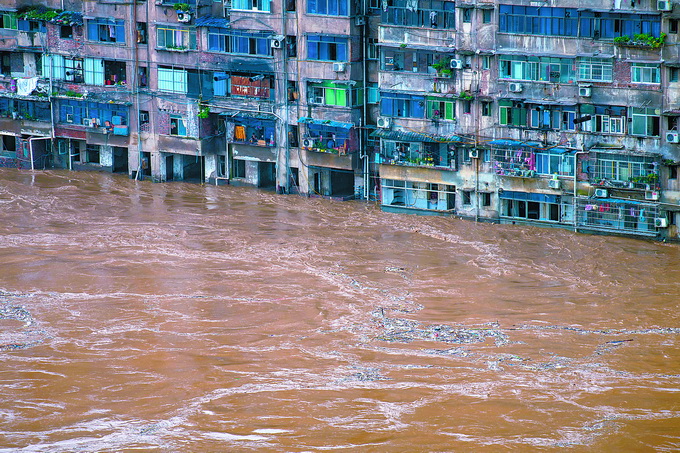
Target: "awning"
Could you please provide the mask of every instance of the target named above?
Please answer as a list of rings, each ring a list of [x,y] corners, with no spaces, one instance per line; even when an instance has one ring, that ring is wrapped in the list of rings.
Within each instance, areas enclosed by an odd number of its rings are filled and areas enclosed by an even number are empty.
[[[274,121],[276,118],[273,114],[269,114],[264,112],[260,113],[254,112],[248,112],[234,111],[230,112],[223,112],[218,115],[234,119],[243,118],[249,118],[265,120],[270,120]]]
[[[680,109],[675,109],[673,110],[668,110],[663,112],[662,115],[667,116],[680,116]]]
[[[391,140],[417,142],[444,143],[460,142],[464,140],[459,135],[449,135],[441,136],[417,132],[411,131],[395,131],[383,129],[378,129],[370,134],[371,137],[380,138]]]
[[[225,28],[229,26],[230,20],[222,17],[208,16],[203,16],[195,18],[195,26],[200,27],[212,27]]]
[[[353,123],[348,123],[331,120],[314,119],[310,117],[300,117],[298,120],[298,124],[310,124],[322,126],[333,127],[345,129],[349,129],[355,126]]]
[[[499,146],[503,146],[516,147],[523,145],[525,143],[519,141],[507,139],[498,139],[488,142],[489,145]]]
[[[505,191],[499,192],[499,198],[504,199],[517,200],[532,201],[550,203],[558,203],[558,196],[549,194],[535,193],[531,193],[503,190]]]

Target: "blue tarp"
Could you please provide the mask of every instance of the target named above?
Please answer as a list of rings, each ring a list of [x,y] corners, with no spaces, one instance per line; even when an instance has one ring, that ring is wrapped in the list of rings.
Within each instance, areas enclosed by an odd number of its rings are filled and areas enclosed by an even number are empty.
[[[556,195],[552,195],[539,193],[527,193],[523,192],[509,191],[506,190],[499,194],[500,199],[522,200],[527,201],[532,201],[550,203],[558,203],[558,198]]]
[[[354,123],[337,122],[339,121],[314,119],[309,117],[301,117],[298,119],[298,123],[312,124],[321,126],[332,127],[347,129],[354,127]]]
[[[229,19],[224,18],[220,17],[208,16],[200,16],[195,19],[195,27],[212,27],[225,28],[229,26]]]

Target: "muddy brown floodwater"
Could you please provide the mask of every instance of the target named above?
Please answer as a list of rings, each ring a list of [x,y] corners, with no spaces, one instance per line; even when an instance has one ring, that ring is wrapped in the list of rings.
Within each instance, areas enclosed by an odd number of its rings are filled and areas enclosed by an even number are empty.
[[[53,171],[31,173],[0,168],[0,452],[221,452],[225,451],[340,452],[548,451],[677,451],[680,447],[680,248],[676,245],[581,234],[563,230],[481,224],[456,219],[387,214],[372,204],[286,196],[245,188],[137,182],[118,175]]]

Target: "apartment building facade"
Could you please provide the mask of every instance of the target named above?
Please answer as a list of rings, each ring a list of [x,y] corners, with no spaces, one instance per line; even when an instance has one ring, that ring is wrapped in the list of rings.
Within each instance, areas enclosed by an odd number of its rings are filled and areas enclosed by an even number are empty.
[[[2,137],[0,164],[29,168],[55,167],[119,172],[160,182],[178,180],[264,187],[287,193],[339,198],[377,198],[383,210],[455,216],[493,222],[531,224],[661,239],[678,239],[680,219],[679,144],[680,91],[679,4],[665,0],[555,0],[547,2],[512,1],[368,0],[359,3],[346,0],[197,0],[181,3],[171,0],[73,2],[67,1],[25,2],[18,0],[0,6],[0,133]]]

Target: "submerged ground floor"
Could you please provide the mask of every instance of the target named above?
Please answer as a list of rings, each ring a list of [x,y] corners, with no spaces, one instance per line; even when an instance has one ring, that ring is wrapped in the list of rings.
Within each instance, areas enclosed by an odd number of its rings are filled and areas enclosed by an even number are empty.
[[[535,170],[508,172],[504,160],[494,158],[494,153],[456,155],[448,149],[446,161],[421,163],[390,161],[380,158],[368,163],[357,155],[304,151],[283,155],[272,148],[242,144],[224,146],[224,152],[210,153],[182,150],[141,151],[114,143],[91,143],[84,139],[70,138],[29,137],[21,138],[1,136],[0,166],[28,169],[61,168],[77,171],[100,171],[126,174],[133,179],[146,179],[156,182],[180,181],[220,185],[245,185],[279,192],[324,197],[340,200],[357,199],[376,200],[384,211],[428,215],[454,216],[477,221],[565,228],[581,232],[620,235],[661,240],[680,240],[680,204],[664,202],[659,195],[660,185],[609,184],[605,190],[603,185],[577,176],[579,172],[585,173],[585,163],[562,152],[558,157],[561,172],[552,172],[551,161],[547,161],[545,171],[538,165]],[[633,164],[627,164],[632,171],[637,171]],[[620,172],[623,165],[617,162]]]

